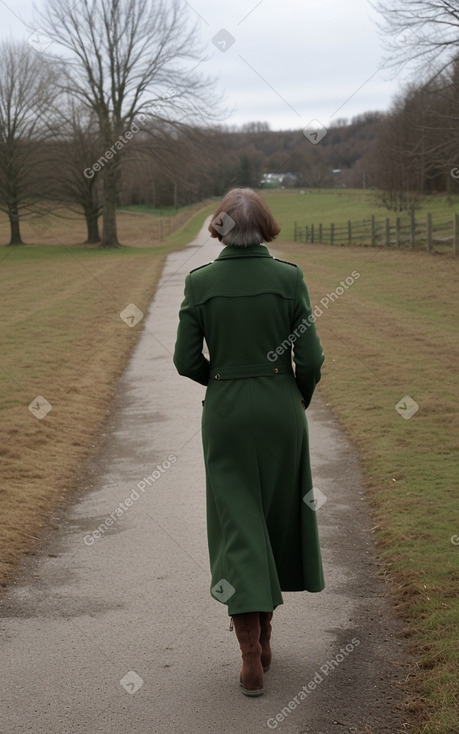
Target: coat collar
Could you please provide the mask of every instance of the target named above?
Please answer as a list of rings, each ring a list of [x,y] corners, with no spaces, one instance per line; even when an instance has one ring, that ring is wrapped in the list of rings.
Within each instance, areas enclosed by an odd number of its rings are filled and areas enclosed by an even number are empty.
[[[266,246],[259,244],[246,246],[224,246],[224,248],[217,258],[218,260],[232,258],[259,257],[267,257],[272,258]]]

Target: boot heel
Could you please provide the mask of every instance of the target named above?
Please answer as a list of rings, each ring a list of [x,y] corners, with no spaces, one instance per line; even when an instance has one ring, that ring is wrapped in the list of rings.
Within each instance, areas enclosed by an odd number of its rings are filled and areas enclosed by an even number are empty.
[[[262,663],[264,672],[268,671],[270,667],[272,658],[270,643],[272,627],[271,622],[273,616],[273,612],[259,612],[260,622],[260,643],[262,647],[261,661]]]

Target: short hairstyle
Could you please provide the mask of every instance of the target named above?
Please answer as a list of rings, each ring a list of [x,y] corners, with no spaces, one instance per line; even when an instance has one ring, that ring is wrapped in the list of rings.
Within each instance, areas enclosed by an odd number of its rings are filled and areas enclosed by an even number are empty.
[[[274,218],[266,204],[256,192],[248,188],[232,188],[224,197],[214,214],[208,228],[212,237],[218,238],[225,245],[242,247],[265,242],[270,242],[280,233],[280,228]]]

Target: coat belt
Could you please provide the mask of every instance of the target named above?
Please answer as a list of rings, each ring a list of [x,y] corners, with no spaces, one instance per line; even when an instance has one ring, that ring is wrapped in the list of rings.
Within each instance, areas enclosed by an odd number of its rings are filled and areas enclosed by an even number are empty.
[[[211,367],[210,374],[211,378],[218,380],[227,380],[254,377],[267,376],[274,376],[280,374],[293,374],[291,362],[286,363],[276,363],[276,365],[268,364],[264,363],[258,364],[240,366],[222,367]]]

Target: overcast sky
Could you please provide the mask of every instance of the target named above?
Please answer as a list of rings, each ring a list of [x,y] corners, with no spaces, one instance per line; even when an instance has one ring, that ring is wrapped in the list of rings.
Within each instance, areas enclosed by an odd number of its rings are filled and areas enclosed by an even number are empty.
[[[400,80],[383,67],[384,49],[376,28],[377,15],[366,0],[191,0],[185,3],[189,20],[197,22],[199,32],[210,58],[199,67],[204,73],[218,74],[218,89],[225,93],[226,107],[235,110],[225,124],[240,124],[253,121],[266,121],[274,129],[302,129],[313,119],[327,126],[338,118],[349,118],[369,110],[387,110],[395,93],[400,89]],[[31,34],[27,24],[33,23],[34,0],[0,0],[0,34],[3,39],[11,37],[27,39]],[[37,7],[43,6],[42,0],[38,0]]]

